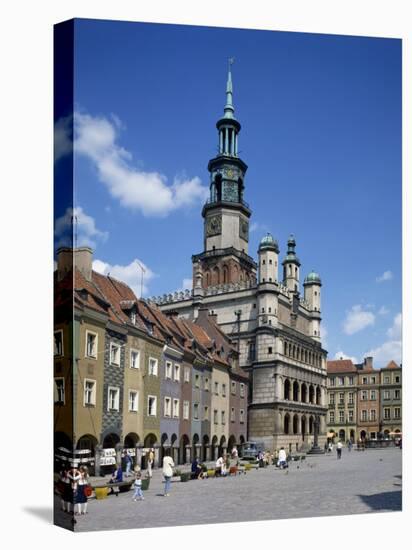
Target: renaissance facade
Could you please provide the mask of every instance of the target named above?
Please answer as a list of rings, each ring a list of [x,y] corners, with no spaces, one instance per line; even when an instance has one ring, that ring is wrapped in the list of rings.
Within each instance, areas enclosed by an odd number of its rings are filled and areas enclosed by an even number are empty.
[[[207,163],[210,174],[210,196],[202,211],[204,231],[203,252],[192,255],[193,273],[193,290],[151,298],[165,314],[173,313],[184,319],[196,320],[201,309],[207,308],[216,318],[218,324],[236,346],[239,353],[240,366],[249,375],[250,387],[248,413],[248,439],[263,443],[269,451],[283,446],[291,451],[310,448],[316,438],[322,446],[326,437],[326,352],[321,345],[321,278],[313,271],[308,274],[301,285],[301,264],[297,255],[295,238],[292,234],[287,243],[287,252],[281,261],[278,241],[269,233],[261,239],[256,261],[249,253],[249,223],[252,213],[250,206],[244,199],[247,166],[238,154],[238,144],[241,125],[235,116],[231,70],[229,65],[224,113],[217,123],[218,137],[218,154]]]

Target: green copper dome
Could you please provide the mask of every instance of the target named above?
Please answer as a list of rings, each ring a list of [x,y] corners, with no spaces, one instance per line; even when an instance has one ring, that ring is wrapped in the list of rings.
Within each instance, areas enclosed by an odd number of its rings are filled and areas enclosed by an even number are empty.
[[[312,270],[306,277],[304,283],[314,283],[321,284],[321,280],[320,275]]]
[[[270,233],[267,233],[261,240],[260,242],[259,249],[260,250],[264,248],[271,248],[276,249],[277,252],[279,252],[278,242],[277,241]]]

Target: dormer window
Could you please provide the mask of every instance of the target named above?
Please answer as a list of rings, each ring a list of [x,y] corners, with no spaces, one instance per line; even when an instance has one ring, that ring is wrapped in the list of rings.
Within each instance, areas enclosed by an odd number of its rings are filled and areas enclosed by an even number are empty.
[[[133,325],[136,325],[137,316],[135,311],[132,311],[131,314],[130,319],[131,317],[131,321]]]

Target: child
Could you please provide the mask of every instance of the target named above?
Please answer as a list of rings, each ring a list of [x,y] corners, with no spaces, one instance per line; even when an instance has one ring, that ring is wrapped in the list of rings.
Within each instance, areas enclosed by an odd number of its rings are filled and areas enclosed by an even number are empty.
[[[137,471],[134,483],[134,489],[135,489],[133,497],[133,501],[137,501],[137,497],[141,498],[140,499],[140,500],[144,500],[143,494],[142,491],[142,486],[141,473]]]

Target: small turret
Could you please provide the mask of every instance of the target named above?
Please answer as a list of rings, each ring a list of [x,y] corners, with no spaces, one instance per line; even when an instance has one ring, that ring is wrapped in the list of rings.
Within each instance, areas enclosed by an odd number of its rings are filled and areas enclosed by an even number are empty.
[[[259,283],[272,282],[278,282],[278,259],[279,249],[277,240],[268,232],[267,235],[261,239],[258,251],[259,259]]]
[[[312,270],[306,277],[304,281],[304,298],[308,305],[312,318],[310,322],[311,330],[310,328],[311,336],[320,342],[321,300],[321,288],[322,284],[319,274]]]
[[[282,263],[283,267],[283,280],[284,284],[290,291],[298,293],[299,291],[299,274],[300,262],[297,256],[295,251],[296,243],[294,235],[290,235],[287,243],[288,245],[287,255],[286,256]]]

